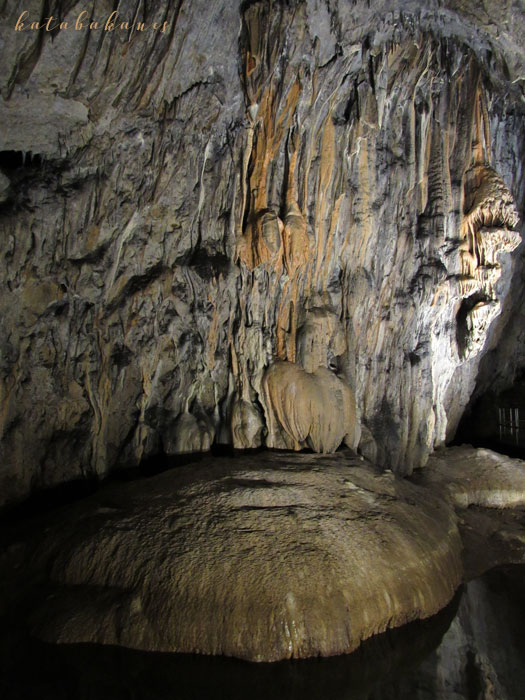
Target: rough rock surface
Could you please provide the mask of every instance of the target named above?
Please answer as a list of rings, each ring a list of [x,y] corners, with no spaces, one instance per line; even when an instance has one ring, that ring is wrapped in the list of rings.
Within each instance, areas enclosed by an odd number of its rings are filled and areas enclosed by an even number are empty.
[[[176,696],[177,700],[195,700],[200,697],[209,700],[245,700],[248,695],[253,700],[266,700],[270,697],[289,700],[372,700],[371,689],[383,683],[392,684],[392,680],[414,668],[436,647],[449,625],[457,606],[456,599],[441,613],[427,620],[416,622],[367,640],[354,653],[335,657],[294,660],[272,664],[255,664],[232,658],[181,654],[159,654],[106,645],[59,645],[24,639],[3,627],[0,631],[0,693],[3,700],[74,698],[78,700],[117,699],[131,697],[135,700],[155,700]]]
[[[272,452],[198,463],[138,482],[108,485],[85,501],[3,530],[0,565],[1,613],[25,621],[32,633],[51,643],[86,642],[151,650],[225,654],[259,661],[350,652],[366,637],[417,618],[425,618],[446,604],[461,581],[470,581],[496,566],[525,563],[525,510],[509,492],[522,493],[523,462],[499,457],[488,451],[465,447],[451,449],[449,466],[445,450],[411,480],[396,478],[341,452],[336,455],[301,455]],[[479,635],[476,645],[491,643]]]
[[[335,452],[344,440],[347,446],[356,450],[359,443],[360,431],[356,422],[356,410],[354,397],[348,386],[336,375],[324,367],[318,367],[315,371],[310,373],[290,362],[277,362],[270,367],[263,377],[262,387],[267,420],[268,437],[266,442],[269,447],[295,449],[309,447],[316,452],[326,453]]]
[[[430,654],[417,671],[409,674],[401,681],[394,679],[380,691],[372,693],[369,700],[459,700],[479,698],[499,700],[520,700],[523,696],[525,673],[523,665],[523,652],[525,645],[522,622],[525,612],[523,593],[525,567],[490,572],[482,578],[467,584],[461,598],[457,615],[444,636],[437,650]]]
[[[428,469],[423,480],[424,485],[439,484],[448,491],[455,505],[464,508],[474,505],[488,507],[502,507],[525,506],[525,461],[511,458],[488,449],[474,449],[468,445],[440,450],[431,456]]]
[[[522,212],[524,197],[523,91],[525,70],[521,4],[504,2],[328,2],[323,0],[283,3],[202,0],[119,4],[121,20],[146,22],[149,30],[73,30],[82,2],[26,2],[2,3],[0,194],[0,274],[0,501],[14,501],[37,489],[76,479],[104,475],[118,466],[134,466],[153,454],[206,450],[213,441],[251,447],[267,440],[261,378],[276,360],[297,363],[308,372],[309,362],[320,363],[353,392],[367,452],[398,473],[408,473],[453,432],[472,391],[486,336],[502,332],[489,325],[511,285],[512,264],[507,256],[485,262],[479,231],[466,228],[481,182],[470,176],[489,167],[505,202]],[[27,23],[50,13],[69,23],[69,29],[14,31],[20,12],[28,11]],[[517,242],[506,227],[516,216],[496,202],[494,209],[505,217],[483,217],[484,225],[505,231],[506,250]],[[114,7],[105,0],[92,3],[92,17],[102,23]],[[165,33],[151,28],[167,21]]]
[[[461,446],[437,451],[429,460],[428,467],[415,476],[416,482],[435,493],[439,492],[447,501],[451,501],[456,509],[463,546],[464,580],[469,582],[495,567],[512,564],[525,565],[525,461],[513,459],[487,449],[475,449],[469,446]]]
[[[2,563],[4,591],[10,575],[15,595],[34,602],[28,616],[31,631],[44,640],[63,643],[90,642],[119,645],[148,650],[221,654],[260,661],[350,652],[369,636],[437,612],[449,602],[462,578],[461,544],[453,508],[429,490],[377,470],[343,454],[327,456],[268,454],[183,467],[143,481],[106,487],[85,502],[70,506],[37,528],[30,537],[12,540]],[[64,522],[74,523],[74,529],[64,528]]]

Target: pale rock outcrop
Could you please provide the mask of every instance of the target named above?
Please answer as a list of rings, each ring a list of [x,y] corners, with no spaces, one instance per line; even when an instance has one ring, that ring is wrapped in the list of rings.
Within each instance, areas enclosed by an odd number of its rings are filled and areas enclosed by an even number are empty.
[[[313,306],[315,307],[307,311],[305,321],[299,328],[297,332],[296,361],[308,372],[312,372],[321,367],[327,367],[333,370],[337,368],[337,358],[343,355],[346,351],[346,340],[341,323],[334,312],[325,308]]]
[[[328,308],[314,304],[305,314],[305,319],[297,330],[295,352],[297,362],[276,362],[266,370],[261,383],[262,394],[261,399],[265,409],[267,432],[266,444],[270,447],[300,450],[306,446],[317,452],[334,452],[343,442],[356,451],[359,444],[361,429],[354,395],[347,381],[335,373],[338,358],[346,352],[346,342],[341,323],[334,312]]]
[[[495,285],[501,274],[501,267],[497,258],[500,253],[513,251],[521,241],[519,232],[514,230],[519,222],[519,216],[511,194],[499,175],[489,166],[483,164],[474,166],[465,176],[465,216],[462,226],[462,241],[460,248],[462,271],[460,290],[462,296],[468,298],[458,313],[458,340],[460,353],[463,359],[468,359],[478,353],[483,348],[491,322],[500,312],[500,303],[496,296]]]
[[[22,530],[16,546],[5,548],[0,575],[5,592],[22,574],[24,587],[12,586],[13,596],[22,595],[32,606],[24,605],[31,632],[44,640],[63,644],[85,642],[126,646],[144,650],[220,654],[258,661],[333,655],[352,651],[368,636],[438,612],[452,597],[462,578],[461,547],[454,510],[428,490],[364,465],[345,454],[329,456],[270,453],[227,460],[217,459],[180,468],[134,483],[108,485],[89,498],[47,518],[31,535]],[[75,523],[74,530],[63,527],[64,520]]]
[[[430,457],[424,480],[427,485],[438,484],[447,490],[456,506],[464,508],[474,505],[486,507],[507,508],[525,505],[525,462],[487,449],[476,449],[469,446],[460,446],[438,451]]]

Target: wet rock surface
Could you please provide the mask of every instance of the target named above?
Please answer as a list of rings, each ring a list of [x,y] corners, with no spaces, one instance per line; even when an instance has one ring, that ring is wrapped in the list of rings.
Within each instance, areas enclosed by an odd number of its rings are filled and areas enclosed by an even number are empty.
[[[525,678],[522,660],[525,649],[525,639],[521,622],[525,611],[522,593],[525,573],[524,566],[494,570],[467,584],[461,598],[457,614],[440,643],[439,647],[426,658],[416,672],[410,672],[401,680],[396,679],[370,695],[370,700],[391,700],[405,698],[417,700],[460,700],[480,698],[497,698],[501,700],[518,700],[522,697]]]
[[[435,614],[449,602],[462,579],[461,542],[455,514],[450,505],[426,489],[359,462],[344,453],[328,456],[267,453],[183,467],[139,482],[109,486],[85,500],[30,526],[39,530],[25,536],[15,529],[9,534],[2,565],[4,596],[4,614],[11,609],[11,596],[18,600],[32,635],[52,643],[93,643],[125,646],[142,650],[220,654],[258,661],[340,654],[354,650],[363,640],[386,629]]]
[[[298,660],[269,664],[253,664],[226,658],[150,653],[103,645],[55,645],[24,638],[19,624],[15,634],[0,635],[0,690],[5,700],[37,700],[109,698],[147,700],[172,697],[174,693],[182,700],[205,697],[211,700],[242,699],[248,694],[257,700],[273,697],[283,700],[405,700],[410,697],[419,700],[476,700],[482,692],[489,697],[496,691],[498,700],[522,700],[524,632],[520,623],[523,616],[523,567],[490,572],[466,587],[443,612],[428,620],[415,623],[368,640],[354,654],[322,659]]]
[[[10,699],[23,691],[41,697],[60,688],[66,697],[89,697],[89,692],[128,693],[131,686],[139,698],[161,698],[176,687],[184,699],[202,691],[211,697],[242,696],[252,683],[283,697],[323,697],[381,700],[411,697],[423,699],[477,698],[480,692],[505,700],[520,699],[522,634],[521,625],[523,567],[508,568],[509,564],[525,564],[525,508],[510,492],[521,493],[524,462],[465,446],[439,452],[429,465],[409,479],[400,479],[344,452],[332,455],[262,452],[199,462],[135,482],[109,484],[82,501],[30,519],[13,517],[0,530],[0,612],[3,629],[13,632],[0,638],[3,674],[0,687]],[[336,654],[350,651],[372,634],[358,655],[295,666],[264,664],[258,672],[233,660],[207,662],[175,651],[230,655],[257,661]],[[393,638],[379,633],[418,618],[427,618],[447,603],[463,581],[465,585],[455,620],[447,631],[456,608],[418,625],[396,630]],[[31,683],[21,680],[18,669],[27,663],[36,670]]]
[[[109,484],[91,497],[24,524],[13,524],[3,529],[2,612],[7,615],[16,601],[32,635],[49,642],[117,645],[144,650],[227,655],[261,662],[350,652],[367,637],[435,613],[447,604],[462,580],[471,580],[498,564],[525,563],[523,501],[510,496],[513,480],[516,494],[522,494],[523,462],[465,446],[445,451],[411,481],[397,478],[343,452],[327,455],[267,452],[203,461],[132,483]]]
[[[416,482],[442,494],[445,499],[453,502],[458,518],[458,524],[463,544],[464,580],[469,582],[495,567],[512,564],[521,565],[525,563],[525,461],[514,459],[487,449],[477,449],[465,445],[437,451],[431,458],[427,467],[416,475]]]
[[[90,644],[70,645],[52,645],[18,635],[5,640],[0,632],[2,653],[0,657],[0,691],[4,700],[54,700],[58,697],[68,700],[90,700],[94,698],[157,700],[175,696],[180,700],[204,698],[211,700],[243,700],[248,693],[255,700],[264,700],[270,696],[280,700],[366,700],[377,686],[388,685],[414,668],[438,645],[457,608],[457,595],[446,610],[428,620],[412,623],[400,629],[390,631],[366,641],[352,654],[335,657],[287,661],[269,664],[255,664],[227,658],[141,652],[120,647]]]

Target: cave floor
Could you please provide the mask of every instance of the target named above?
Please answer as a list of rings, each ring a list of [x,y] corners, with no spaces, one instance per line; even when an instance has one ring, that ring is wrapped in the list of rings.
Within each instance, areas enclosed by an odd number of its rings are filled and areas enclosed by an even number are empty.
[[[331,455],[271,452],[207,459],[137,481],[108,483],[86,498],[28,518],[7,520],[1,528],[0,601],[5,630],[17,630],[24,650],[29,638],[36,656],[75,655],[80,648],[98,659],[97,663],[133,663],[142,653],[165,659],[167,652],[215,654],[268,662],[293,657],[335,656],[354,650],[367,636],[379,641],[389,626],[403,628],[419,617],[433,619],[436,612],[447,607],[458,587],[496,567],[525,563],[525,462],[464,446],[437,452],[427,467],[402,480],[344,451]],[[12,633],[2,644],[13,647]],[[347,603],[355,595],[356,607]]]

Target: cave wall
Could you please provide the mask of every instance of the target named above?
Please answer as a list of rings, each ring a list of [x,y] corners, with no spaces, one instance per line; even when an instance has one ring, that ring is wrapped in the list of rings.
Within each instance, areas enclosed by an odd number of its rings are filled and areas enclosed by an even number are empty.
[[[522,627],[519,623],[523,616],[522,588],[523,584],[523,567],[507,567],[492,570],[481,577],[466,584],[462,593],[457,614],[437,649],[425,659],[416,672],[407,674],[401,681],[392,680],[370,696],[375,700],[383,700],[408,697],[420,700],[432,698],[440,700],[486,698],[497,698],[501,700],[509,700],[521,697],[524,677],[522,659],[524,644]]]
[[[330,448],[343,438],[366,454],[401,474],[411,473],[454,430],[473,389],[481,356],[504,325],[490,324],[513,281],[511,256],[501,256],[502,277],[489,283],[465,265],[467,203],[483,183],[470,174],[489,164],[510,190],[520,212],[523,208],[522,50],[517,7],[495,3],[487,14],[471,3],[408,3],[249,2],[160,2],[119,4],[122,17],[166,26],[166,31],[14,31],[17,18],[26,9],[30,20],[55,14],[73,25],[84,5],[77,3],[6,3],[2,9],[1,164],[0,254],[1,258],[0,455],[1,502],[16,500],[36,489],[136,465],[152,455],[206,451],[213,442],[243,447]],[[304,399],[287,404],[290,392],[266,394],[268,368],[278,366]],[[469,336],[467,300],[489,301],[492,316]],[[312,376],[335,397],[333,418],[318,429],[327,400],[317,407]],[[92,18],[106,18],[114,8],[108,1],[90,3]],[[334,428],[337,418],[354,410],[356,427],[348,437],[348,418]]]

